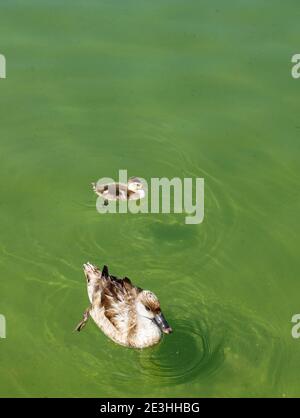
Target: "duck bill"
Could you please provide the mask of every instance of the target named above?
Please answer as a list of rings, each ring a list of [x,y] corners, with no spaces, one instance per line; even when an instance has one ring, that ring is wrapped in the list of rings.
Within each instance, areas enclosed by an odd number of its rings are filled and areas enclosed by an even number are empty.
[[[168,334],[172,333],[172,329],[169,325],[164,316],[162,313],[158,313],[160,314],[155,315],[154,320],[157,325],[161,330],[163,333]]]

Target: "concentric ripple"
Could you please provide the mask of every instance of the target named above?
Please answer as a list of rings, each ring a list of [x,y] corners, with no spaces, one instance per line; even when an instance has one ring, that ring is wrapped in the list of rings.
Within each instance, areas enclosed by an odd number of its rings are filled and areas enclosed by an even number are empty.
[[[180,320],[172,322],[175,329],[175,335],[165,338],[162,344],[148,352],[144,351],[141,352],[139,358],[141,369],[141,373],[150,381],[156,381],[163,385],[175,385],[190,381],[196,378],[200,380],[205,378],[218,370],[222,363],[224,358],[221,346],[212,347],[208,331],[200,324],[191,324],[185,320]]]

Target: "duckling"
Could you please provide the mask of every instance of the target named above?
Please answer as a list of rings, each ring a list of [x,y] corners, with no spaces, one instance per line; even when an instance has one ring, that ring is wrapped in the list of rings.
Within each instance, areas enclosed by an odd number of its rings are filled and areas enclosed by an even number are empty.
[[[96,324],[104,333],[108,337],[116,343],[127,347],[140,348],[144,348],[157,344],[161,339],[163,334],[170,334],[172,330],[165,318],[161,310],[160,303],[157,297],[153,292],[134,286],[128,278],[120,279],[109,274],[107,266],[103,267],[102,271],[95,266],[88,262],[83,267],[87,282],[87,289],[88,295],[91,305],[84,313],[82,321],[77,325],[76,330],[81,331],[88,321],[89,317],[92,317]]]
[[[127,184],[122,183],[118,183],[100,184],[92,183],[92,187],[95,193],[99,196],[103,197],[104,201],[104,205],[108,205],[108,201],[125,200],[139,200],[145,197],[145,191],[143,188],[143,183],[139,178],[135,177],[130,177]]]

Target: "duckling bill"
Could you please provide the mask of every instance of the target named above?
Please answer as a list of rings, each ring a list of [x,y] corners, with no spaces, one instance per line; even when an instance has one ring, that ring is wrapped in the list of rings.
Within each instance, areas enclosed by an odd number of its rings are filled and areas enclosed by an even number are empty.
[[[82,321],[77,325],[76,330],[80,331],[86,324],[89,318],[92,317],[96,324],[104,333],[108,337],[118,344],[129,347],[138,348],[145,348],[156,344],[161,340],[163,333],[170,334],[172,330],[165,318],[161,310],[160,303],[157,297],[153,292],[134,286],[128,278],[120,279],[109,274],[107,266],[103,267],[102,271],[90,263],[86,263],[83,267],[87,282],[87,286],[88,296],[91,304],[84,313]]]

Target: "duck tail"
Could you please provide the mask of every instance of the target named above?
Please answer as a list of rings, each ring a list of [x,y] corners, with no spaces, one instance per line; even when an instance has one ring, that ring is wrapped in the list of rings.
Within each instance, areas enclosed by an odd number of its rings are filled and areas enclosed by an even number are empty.
[[[107,279],[109,277],[109,273],[107,265],[104,265],[102,270],[101,277]]]
[[[101,278],[101,273],[99,269],[95,266],[89,262],[88,262],[83,265],[83,269],[87,280],[89,283],[99,279]]]

